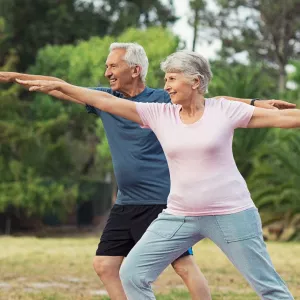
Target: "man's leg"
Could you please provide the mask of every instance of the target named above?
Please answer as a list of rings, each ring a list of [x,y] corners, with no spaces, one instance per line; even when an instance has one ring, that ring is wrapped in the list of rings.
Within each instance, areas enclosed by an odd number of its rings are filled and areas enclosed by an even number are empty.
[[[212,300],[209,287],[206,279],[196,263],[192,255],[186,255],[182,256],[173,262],[172,265],[177,274],[182,278],[190,293],[192,300]]]
[[[124,257],[122,256],[95,256],[93,262],[93,266],[95,271],[100,279],[103,283],[109,295],[112,300],[126,300],[126,298],[122,285],[119,275],[119,271]]]
[[[119,205],[114,205],[110,213],[107,223],[105,227],[93,261],[93,267],[98,276],[103,283],[111,299],[112,300],[127,300],[120,280],[119,273],[120,267],[125,256],[127,256],[129,252],[134,245],[134,241],[130,233],[130,226],[131,220],[130,207],[128,210],[127,206]]]
[[[260,217],[256,209],[249,209],[244,211],[227,215],[204,217],[202,219],[202,224],[205,225],[211,224],[211,230],[208,235],[210,239],[214,241],[219,246],[234,265],[241,273],[250,284],[262,300],[290,300],[294,299],[287,287],[276,271],[272,263],[263,240]]]
[[[135,300],[139,299],[148,300],[153,300],[155,297],[151,288],[151,284],[167,266],[180,256],[183,252],[202,238],[197,232],[198,228],[197,219],[192,217],[187,220],[182,216],[175,216],[165,213],[161,213],[156,220],[152,223],[139,241],[130,252],[121,267],[120,272],[121,281],[128,300]]]

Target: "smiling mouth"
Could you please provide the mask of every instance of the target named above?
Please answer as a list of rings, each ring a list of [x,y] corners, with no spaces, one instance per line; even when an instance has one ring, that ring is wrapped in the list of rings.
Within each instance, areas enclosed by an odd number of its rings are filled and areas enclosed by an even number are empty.
[[[109,80],[110,84],[116,83],[114,82],[118,81],[115,79],[111,79]]]
[[[169,95],[170,97],[176,94],[176,92],[171,92],[173,93],[169,93]]]

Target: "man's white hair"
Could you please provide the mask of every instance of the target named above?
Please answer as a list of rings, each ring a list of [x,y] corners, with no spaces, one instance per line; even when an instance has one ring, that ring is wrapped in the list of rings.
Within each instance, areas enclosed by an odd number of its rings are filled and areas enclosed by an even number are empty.
[[[200,77],[201,84],[199,88],[199,92],[203,93],[203,94],[207,92],[209,83],[213,75],[211,71],[209,62],[201,55],[195,52],[189,51],[178,51],[168,56],[161,64],[161,69],[166,73],[172,73],[172,72],[176,73],[180,72],[184,73],[187,77],[192,78]]]
[[[110,52],[115,49],[125,49],[126,51],[126,55],[125,53],[124,59],[130,67],[136,66],[140,66],[141,70],[140,77],[145,84],[149,64],[148,59],[146,53],[143,47],[140,45],[136,43],[112,43],[110,46],[109,50]]]

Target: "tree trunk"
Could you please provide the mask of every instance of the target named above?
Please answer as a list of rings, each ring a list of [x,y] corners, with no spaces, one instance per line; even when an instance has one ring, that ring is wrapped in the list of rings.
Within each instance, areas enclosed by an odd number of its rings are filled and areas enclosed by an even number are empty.
[[[11,218],[8,214],[6,217],[5,226],[5,235],[10,235],[11,233]]]
[[[195,51],[198,35],[198,31],[199,17],[199,10],[197,9],[195,9],[194,19],[193,26],[193,40],[192,51]]]
[[[282,64],[280,64],[280,71],[279,76],[278,87],[279,93],[283,93],[285,91],[286,87],[286,75],[285,66]]]

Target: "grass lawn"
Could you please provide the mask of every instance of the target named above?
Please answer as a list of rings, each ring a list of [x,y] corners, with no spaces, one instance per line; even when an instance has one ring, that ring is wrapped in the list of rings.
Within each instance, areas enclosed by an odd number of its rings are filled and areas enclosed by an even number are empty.
[[[103,286],[92,269],[92,260],[98,241],[98,237],[70,238],[48,238],[16,237],[0,237],[0,300],[30,300],[108,300]],[[209,282],[214,300],[255,300],[259,299],[244,280],[217,247],[210,242],[205,240],[197,244],[194,248],[194,254],[198,263]],[[268,248],[273,261],[279,273],[287,283],[295,298],[300,300],[300,243],[268,243]],[[190,299],[181,280],[172,269],[168,267],[154,284],[154,288],[158,300],[181,300]]]

